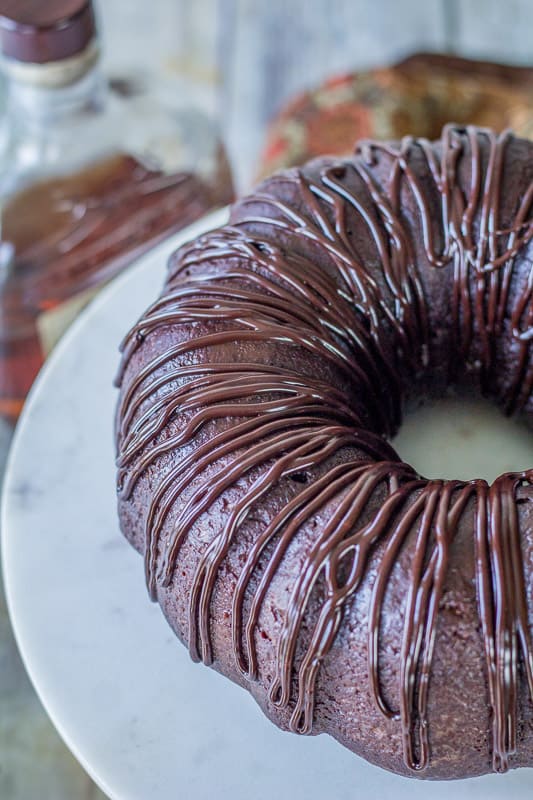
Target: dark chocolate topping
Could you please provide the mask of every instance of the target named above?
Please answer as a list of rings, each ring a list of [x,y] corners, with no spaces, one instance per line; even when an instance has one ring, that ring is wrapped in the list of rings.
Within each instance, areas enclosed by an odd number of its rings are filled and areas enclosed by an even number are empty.
[[[515,176],[516,201],[502,202],[511,136],[481,129],[445,127],[440,144],[408,138],[397,144],[361,143],[353,157],[344,161],[325,160],[275,177],[234,209],[232,223],[184,247],[171,264],[166,289],[125,338],[119,382],[125,379],[117,419],[119,493],[126,499],[163,453],[181,453],[154,491],[144,527],[146,576],[151,596],[170,584],[191,526],[232,486],[243,484],[242,494],[202,554],[189,600],[189,643],[192,657],[211,663],[211,603],[218,573],[245,520],[282,479],[290,476],[302,486],[265,527],[250,548],[233,593],[232,626],[235,661],[243,676],[253,681],[258,672],[255,636],[260,611],[269,585],[301,527],[336,497],[336,509],[305,552],[304,565],[295,577],[278,645],[276,672],[269,687],[272,703],[291,709],[291,729],[304,734],[312,729],[317,674],[339,631],[347,604],[357,591],[371,559],[380,557],[368,612],[369,678],[376,707],[402,727],[405,763],[413,770],[424,769],[430,756],[427,702],[439,609],[451,546],[467,506],[473,507],[479,621],[483,633],[492,729],[493,768],[504,772],[516,747],[518,674],[521,661],[533,697],[533,664],[517,503],[519,493],[532,492],[533,471],[504,474],[494,482],[425,480],[399,458],[384,438],[398,429],[404,397],[426,376],[445,368],[448,382],[460,381],[468,365],[482,388],[511,413],[524,408],[532,393],[533,280],[517,276],[517,264],[533,236],[531,176]],[[391,572],[407,539],[414,536],[414,551],[402,622],[401,679],[394,708],[383,697],[380,664],[381,611]],[[449,289],[448,348],[438,345],[427,287],[437,276]],[[287,350],[314,354],[334,381],[277,363],[268,356]],[[140,346],[161,334],[175,342],[136,373],[132,360]],[[302,646],[301,630],[312,592],[320,581],[324,588],[321,610],[308,641]],[[502,382],[497,369],[498,340],[507,335],[513,355]],[[223,358],[228,346],[232,352],[258,353],[253,361]],[[322,477],[308,479],[318,465]],[[177,506],[171,527],[165,524]]]
[[[59,61],[73,56],[83,51],[94,37],[96,32],[95,18],[92,0],[4,0],[0,0],[0,36],[1,48],[4,55],[18,61],[37,63]]]

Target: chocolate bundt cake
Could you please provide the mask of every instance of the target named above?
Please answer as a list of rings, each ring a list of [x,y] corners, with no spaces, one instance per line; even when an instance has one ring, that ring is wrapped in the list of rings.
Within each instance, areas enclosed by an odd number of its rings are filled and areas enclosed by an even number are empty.
[[[229,224],[182,247],[170,260],[165,288],[124,340],[117,422],[119,516],[124,535],[144,557],[148,590],[194,658],[210,664],[249,691],[279,727],[301,733],[326,733],[375,764],[401,774],[438,779],[459,778],[533,764],[533,471],[504,474],[495,481],[426,480],[400,459],[388,441],[400,425],[404,406],[417,398],[442,395],[449,386],[490,396],[507,413],[533,418],[533,142],[479,128],[446,126],[439,142],[409,138],[390,143],[360,142],[351,158],[323,158],[275,175],[233,206]]]

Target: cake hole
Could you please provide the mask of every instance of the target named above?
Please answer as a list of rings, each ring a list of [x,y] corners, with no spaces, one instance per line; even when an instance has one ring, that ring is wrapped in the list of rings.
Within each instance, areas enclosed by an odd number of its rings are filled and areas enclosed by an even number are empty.
[[[392,443],[402,459],[413,466],[423,477],[468,480],[476,478],[483,478],[491,482],[504,472],[525,470],[533,467],[533,433],[523,423],[507,418],[489,401],[452,398],[447,398],[421,406],[416,410],[406,413],[403,425]]]
[[[268,249],[266,245],[261,242],[255,241],[250,241],[250,244],[257,252],[262,253],[266,253]]]
[[[308,479],[308,476],[304,473],[300,472],[296,472],[294,473],[293,473],[289,476],[291,480],[298,483],[303,484],[307,483]]]
[[[330,169],[330,174],[333,178],[341,180],[345,178],[346,174],[346,168],[343,166],[336,166]]]

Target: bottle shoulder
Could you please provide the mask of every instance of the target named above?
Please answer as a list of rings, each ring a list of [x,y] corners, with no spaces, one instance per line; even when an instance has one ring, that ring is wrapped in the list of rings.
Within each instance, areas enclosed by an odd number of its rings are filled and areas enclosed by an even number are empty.
[[[220,140],[216,126],[206,113],[192,107],[172,107],[147,94],[124,99],[111,91],[107,95],[105,104],[53,119],[35,119],[8,113],[0,126],[0,196],[9,195],[33,182],[70,174],[117,153],[132,157],[148,168],[169,174],[186,171],[210,180],[215,171],[220,149]]]

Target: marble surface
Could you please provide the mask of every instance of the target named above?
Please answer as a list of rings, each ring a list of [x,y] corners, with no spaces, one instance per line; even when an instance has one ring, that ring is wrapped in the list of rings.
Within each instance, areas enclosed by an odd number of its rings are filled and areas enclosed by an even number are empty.
[[[195,800],[207,798],[306,800],[353,800],[363,786],[365,800],[426,800],[428,784],[395,777],[365,763],[327,737],[299,737],[279,732],[262,714],[249,695],[214,672],[191,662],[185,649],[177,643],[156,606],[149,603],[145,590],[142,561],[120,536],[115,513],[112,414],[116,396],[111,384],[117,364],[117,352],[108,343],[117,341],[160,286],[166,254],[180,237],[144,258],[140,264],[103,293],[73,327],[53,355],[32,394],[17,433],[8,466],[3,507],[3,543],[7,593],[21,652],[38,693],[65,741],[107,795],[118,800],[167,800],[179,797]],[[531,797],[533,769],[453,784],[456,800],[495,800],[507,795],[519,800]],[[464,436],[467,420],[445,410],[442,437],[463,450],[464,469],[470,447]],[[420,466],[427,448],[427,439],[413,449],[413,434],[401,445]],[[483,438],[488,432],[482,417],[470,418],[469,432]],[[431,799],[449,798],[450,784],[431,784]],[[504,433],[509,458],[514,456],[510,430]],[[206,229],[222,220],[220,213],[201,223]],[[185,236],[200,232],[196,225]]]
[[[29,680],[14,639],[6,605],[2,575],[0,570],[0,799],[5,800],[105,800],[105,796],[93,783],[63,742],[43,708]],[[0,424],[0,486],[13,431],[8,426]]]

